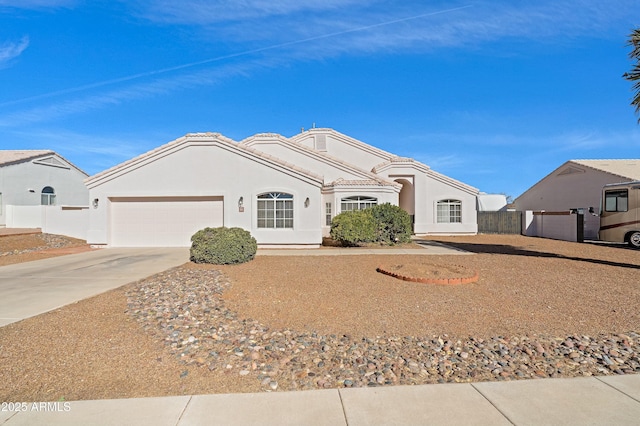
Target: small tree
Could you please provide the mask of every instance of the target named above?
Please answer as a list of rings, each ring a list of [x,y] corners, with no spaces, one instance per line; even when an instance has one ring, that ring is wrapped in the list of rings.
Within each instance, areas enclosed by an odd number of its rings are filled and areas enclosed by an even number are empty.
[[[632,47],[632,51],[629,53],[629,57],[636,62],[635,63],[630,72],[623,74],[623,78],[634,83],[632,87],[635,93],[632,99],[631,105],[635,107],[636,114],[640,114],[640,29],[635,29],[629,36],[628,45]],[[638,122],[640,123],[640,118],[638,118]]]

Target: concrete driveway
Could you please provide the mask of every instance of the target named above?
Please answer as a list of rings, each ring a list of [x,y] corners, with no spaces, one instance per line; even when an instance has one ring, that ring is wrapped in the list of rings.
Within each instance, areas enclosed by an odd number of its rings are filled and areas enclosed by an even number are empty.
[[[109,248],[89,252],[0,267],[0,326],[19,321],[104,292],[182,264],[189,260],[189,248]]]

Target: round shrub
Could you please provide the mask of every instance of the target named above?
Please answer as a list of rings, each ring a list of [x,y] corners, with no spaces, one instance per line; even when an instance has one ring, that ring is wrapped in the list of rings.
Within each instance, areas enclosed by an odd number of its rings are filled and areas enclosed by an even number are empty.
[[[234,264],[243,263],[252,260],[255,256],[257,249],[257,243],[254,237],[247,231],[241,228],[228,228],[224,227],[212,228],[207,227],[195,233],[191,238],[192,243],[190,251],[190,261],[197,263],[224,264]]]
[[[398,243],[407,243],[411,241],[412,229],[411,217],[408,213],[398,206],[387,203],[374,206],[366,210],[373,216],[377,230],[377,236],[376,240],[381,243],[391,245]]]
[[[339,241],[342,245],[349,246],[357,245],[363,243],[372,242],[376,240],[376,225],[372,216],[365,210],[344,211],[332,218],[330,234],[332,239]]]

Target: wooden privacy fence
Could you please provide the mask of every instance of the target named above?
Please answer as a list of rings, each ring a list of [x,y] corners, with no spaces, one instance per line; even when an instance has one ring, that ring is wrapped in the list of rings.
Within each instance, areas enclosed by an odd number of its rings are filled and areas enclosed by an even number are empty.
[[[480,211],[477,213],[478,233],[497,234],[522,234],[522,213],[519,211],[494,211],[484,212]]]

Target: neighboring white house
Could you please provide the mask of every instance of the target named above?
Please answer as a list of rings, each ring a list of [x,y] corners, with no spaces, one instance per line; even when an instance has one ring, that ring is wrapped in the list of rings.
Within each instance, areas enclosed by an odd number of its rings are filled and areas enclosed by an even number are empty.
[[[481,192],[477,195],[478,212],[487,212],[506,211],[508,204],[507,196],[503,194],[489,194]]]
[[[88,243],[115,246],[189,246],[192,233],[207,226],[240,227],[250,231],[260,245],[318,246],[329,232],[331,218],[343,211],[363,208],[388,202],[403,207],[414,219],[414,233],[419,234],[472,234],[477,232],[476,207],[477,189],[433,171],[427,166],[412,159],[398,157],[333,130],[314,128],[289,138],[276,134],[257,134],[238,143],[217,133],[190,134],[91,177],[86,180],[92,206],[89,213]]]
[[[599,228],[599,218],[588,214],[588,208],[593,207],[597,212],[599,209],[602,189],[605,184],[624,182],[634,180],[640,180],[640,159],[618,159],[614,160],[572,160],[568,161],[546,176],[514,200],[516,210],[523,211],[565,211],[574,210],[585,213],[584,218],[584,239],[596,239]]]
[[[50,150],[0,150],[0,227],[26,227],[33,228],[42,227],[46,217],[42,206],[54,206],[58,208],[87,206],[89,194],[84,182],[88,175],[61,156]]]

